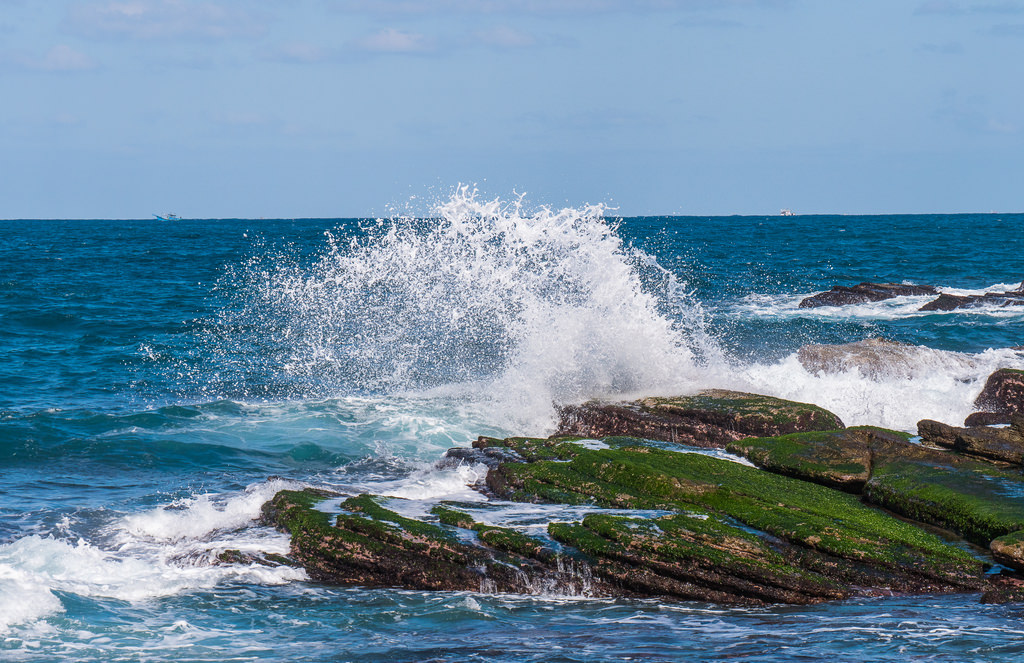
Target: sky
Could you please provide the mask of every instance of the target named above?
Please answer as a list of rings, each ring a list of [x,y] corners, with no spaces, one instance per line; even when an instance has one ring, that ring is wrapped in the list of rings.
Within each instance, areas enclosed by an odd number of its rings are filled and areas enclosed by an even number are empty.
[[[381,217],[397,210],[426,213],[460,184],[475,186],[483,197],[509,199],[522,193],[529,204],[558,207],[605,203],[618,215],[702,215],[802,213],[1024,212],[1024,0],[393,0],[0,0],[0,218],[145,218],[170,211],[187,218]]]

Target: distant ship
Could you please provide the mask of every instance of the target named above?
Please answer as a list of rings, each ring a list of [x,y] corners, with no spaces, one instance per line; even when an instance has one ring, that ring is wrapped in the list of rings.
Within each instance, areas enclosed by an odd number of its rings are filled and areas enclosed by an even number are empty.
[[[160,215],[154,214],[153,216],[158,219],[164,221],[174,221],[179,220],[182,218],[174,213],[169,213],[164,215]]]
[[[790,209],[787,208],[785,209],[780,210],[780,215],[783,216],[794,216],[794,212]]]

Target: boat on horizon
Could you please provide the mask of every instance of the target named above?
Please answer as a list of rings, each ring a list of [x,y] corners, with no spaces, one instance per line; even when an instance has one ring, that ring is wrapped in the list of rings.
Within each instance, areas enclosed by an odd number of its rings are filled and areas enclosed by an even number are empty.
[[[174,221],[181,220],[181,217],[172,213],[168,213],[164,215],[153,214],[154,217],[160,220],[165,221]]]
[[[783,216],[794,216],[794,212],[790,209],[787,208],[785,209],[780,210],[780,215]]]

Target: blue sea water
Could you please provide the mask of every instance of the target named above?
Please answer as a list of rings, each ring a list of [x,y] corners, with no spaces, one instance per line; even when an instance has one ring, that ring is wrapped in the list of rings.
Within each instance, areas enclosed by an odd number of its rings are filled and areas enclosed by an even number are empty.
[[[977,595],[874,598],[804,607],[740,608],[536,593],[516,596],[329,587],[308,582],[300,569],[219,562],[222,551],[287,552],[288,538],[257,523],[260,506],[280,488],[310,485],[392,496],[392,508],[421,515],[437,500],[463,500],[492,520],[528,529],[561,512],[488,501],[471,487],[481,468],[435,469],[445,448],[466,445],[479,434],[541,434],[552,430],[555,404],[726,386],[813,402],[837,412],[847,424],[873,423],[911,431],[922,417],[960,423],[989,373],[999,366],[1024,367],[1024,307],[929,313],[916,311],[929,298],[907,298],[838,309],[799,309],[800,298],[831,287],[867,281],[908,281],[959,293],[1013,289],[1024,279],[1024,215],[970,215],[616,218],[599,206],[551,211],[459,192],[426,219],[0,221],[0,659],[42,661],[492,661],[857,660],[1000,661],[1024,659],[1024,606],[981,606]],[[802,366],[795,352],[809,343],[841,344],[878,336],[907,345],[869,370],[851,365],[816,373]]]

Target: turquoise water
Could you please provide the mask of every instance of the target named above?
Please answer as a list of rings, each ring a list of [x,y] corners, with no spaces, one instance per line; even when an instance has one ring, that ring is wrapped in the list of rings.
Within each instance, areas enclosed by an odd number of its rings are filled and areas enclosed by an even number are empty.
[[[0,221],[0,657],[4,660],[357,661],[882,660],[1013,660],[1024,653],[1021,606],[980,606],[977,596],[881,598],[815,606],[750,609],[549,595],[497,596],[321,586],[307,581],[300,570],[218,563],[222,550],[286,552],[287,538],[256,523],[260,505],[281,487],[313,485],[393,496],[394,508],[420,514],[441,498],[474,502],[482,511],[529,528],[540,516],[486,501],[467,485],[481,477],[480,468],[434,469],[443,450],[486,434],[543,434],[553,426],[553,403],[720,386],[753,390],[822,404],[851,424],[872,423],[910,430],[921,417],[960,423],[989,372],[1000,366],[1023,366],[1024,310],[995,309],[919,314],[915,298],[833,310],[798,309],[799,299],[837,284],[903,280],[968,293],[1016,287],[1024,276],[1023,215],[610,218],[599,208],[533,211],[457,193],[429,220]],[[804,370],[793,353],[807,343],[842,343],[880,336],[909,344],[901,360],[867,375],[857,369],[821,375]]]

